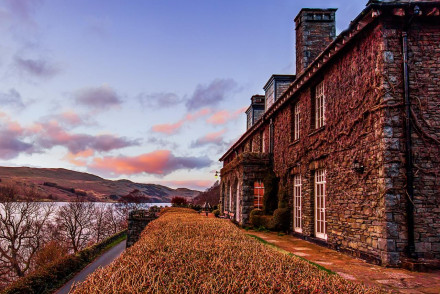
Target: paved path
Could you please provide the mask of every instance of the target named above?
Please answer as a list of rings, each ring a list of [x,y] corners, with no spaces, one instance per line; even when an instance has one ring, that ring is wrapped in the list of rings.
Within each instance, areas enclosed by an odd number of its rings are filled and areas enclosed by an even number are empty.
[[[414,272],[403,269],[387,268],[370,264],[364,261],[312,243],[294,237],[290,235],[278,236],[278,234],[273,232],[265,232],[247,231],[243,230],[244,233],[262,238],[267,242],[276,246],[320,265],[335,272],[344,278],[351,281],[364,283],[366,285],[378,286],[396,293],[440,293],[440,270],[428,273]]]
[[[65,294],[69,293],[71,286],[75,283],[81,282],[85,280],[89,274],[93,273],[98,267],[104,267],[109,264],[121,254],[125,250],[126,242],[125,238],[124,240],[106,252],[86,267],[80,272],[55,293],[56,294]]]

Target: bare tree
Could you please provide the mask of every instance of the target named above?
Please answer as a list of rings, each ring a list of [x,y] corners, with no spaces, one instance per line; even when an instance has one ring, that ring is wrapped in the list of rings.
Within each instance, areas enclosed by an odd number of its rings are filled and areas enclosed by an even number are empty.
[[[26,189],[20,190],[13,186],[2,186],[0,189],[0,276],[8,281],[12,280],[18,277],[23,277],[27,271],[31,268],[34,257],[36,253],[46,242],[45,229],[54,210],[53,204],[44,204],[30,201],[35,198],[35,191]]]
[[[119,213],[118,214],[117,208],[116,208],[112,206],[107,206],[105,212],[106,218],[109,223],[109,229],[111,232],[111,234],[114,234],[126,228],[127,226],[127,220],[126,222],[127,215],[123,215]]]
[[[73,251],[75,253],[84,248],[85,248],[92,239],[95,214],[95,207],[94,203],[88,202],[71,202],[60,207],[57,212],[56,219],[61,237],[68,241],[70,247]]]

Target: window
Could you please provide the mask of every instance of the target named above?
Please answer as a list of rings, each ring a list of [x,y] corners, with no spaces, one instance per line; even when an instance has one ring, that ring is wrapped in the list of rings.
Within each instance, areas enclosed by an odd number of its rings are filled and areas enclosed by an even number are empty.
[[[265,110],[269,109],[273,104],[275,102],[275,98],[274,87],[272,83],[271,86],[267,89],[266,94],[266,105]]]
[[[315,187],[314,191],[315,197],[315,236],[322,239],[327,239],[326,220],[326,170],[320,169],[321,170],[316,170],[315,175]]]
[[[263,203],[264,187],[264,183],[261,181],[255,181],[254,184],[254,208],[262,209],[263,207]]]
[[[294,228],[295,232],[302,233],[302,220],[301,222],[302,216],[302,208],[301,187],[302,187],[301,180],[301,175],[295,175],[293,180],[294,182],[294,188],[293,192],[294,196]]]
[[[325,99],[324,84],[325,83],[321,82],[316,86],[315,91],[315,121],[315,128],[318,129],[324,126],[325,124]]]
[[[265,134],[263,130],[261,133],[261,152],[264,153],[265,151]]]
[[[292,137],[291,137],[293,142],[299,140],[300,136],[300,111],[299,102],[297,102],[294,106],[292,110]]]

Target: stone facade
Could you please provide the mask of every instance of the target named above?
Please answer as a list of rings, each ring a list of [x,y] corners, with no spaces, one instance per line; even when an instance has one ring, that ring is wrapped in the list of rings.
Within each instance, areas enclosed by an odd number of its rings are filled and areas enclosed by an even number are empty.
[[[134,210],[129,213],[128,220],[127,238],[126,243],[126,248],[128,248],[138,241],[142,232],[147,225],[153,220],[157,218],[156,214],[147,210]]]
[[[224,164],[222,171],[222,203],[229,199],[228,184],[234,176],[241,187],[247,187],[260,176],[264,169],[271,168],[280,179],[280,184],[289,192],[289,207],[292,212],[291,230],[294,231],[293,216],[295,205],[293,178],[299,175],[301,179],[301,233],[295,233],[303,238],[318,241],[330,247],[350,253],[378,264],[399,265],[407,258],[440,259],[440,176],[440,110],[440,1],[422,2],[415,4],[392,2],[377,4],[371,3],[362,13],[334,42],[319,54],[305,69],[298,67],[297,78],[261,118],[221,158]],[[326,170],[325,197],[325,238],[317,229],[317,210],[317,189],[315,173]],[[409,115],[411,130],[406,127],[403,35],[406,31],[408,41]],[[238,201],[240,215],[247,216],[253,207],[249,206],[252,193],[246,188],[233,195]],[[317,128],[317,97],[322,90],[325,94],[325,125]],[[247,169],[245,158],[251,150],[258,150],[266,161]],[[408,178],[413,173],[413,196],[408,195]],[[299,139],[294,139],[294,124],[299,116]],[[244,224],[249,218],[241,217],[237,222]],[[414,236],[414,248],[411,248],[411,229]],[[410,134],[411,143],[409,148],[406,133]],[[414,214],[413,220],[409,219],[411,210]],[[227,211],[228,206],[223,205],[222,210]]]
[[[269,154],[245,152],[235,158],[228,166],[221,169],[221,180],[220,200],[219,205],[224,213],[230,218],[241,225],[246,225],[249,221],[249,216],[250,212],[253,208],[254,202],[253,193],[254,181],[262,181],[264,177],[268,172],[271,166]]]

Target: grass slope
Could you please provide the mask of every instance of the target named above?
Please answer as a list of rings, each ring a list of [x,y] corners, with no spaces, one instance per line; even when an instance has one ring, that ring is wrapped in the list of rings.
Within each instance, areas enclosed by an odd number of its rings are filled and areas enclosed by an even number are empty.
[[[120,258],[107,268],[97,271],[75,289],[72,293],[238,293],[380,293],[378,289],[367,288],[361,285],[352,283],[338,276],[327,272],[297,257],[285,254],[263,244],[257,240],[246,235],[228,221],[203,217],[191,210],[170,208],[158,219],[149,224],[136,244],[124,252]]]
[[[192,198],[201,192],[183,188],[173,189],[162,185],[137,183],[126,180],[119,180],[115,181],[104,179],[92,174],[63,169],[18,167],[0,167],[0,176],[1,184],[9,184],[32,187],[38,191],[42,198],[34,200],[67,201],[71,201],[77,197],[77,194],[67,191],[71,188],[86,192],[85,200],[94,201],[112,201],[116,200],[121,196],[126,195],[135,189],[137,189],[149,196],[152,202],[170,202],[173,196],[182,196]],[[43,185],[44,181],[56,184],[60,187],[68,188],[65,189]]]

